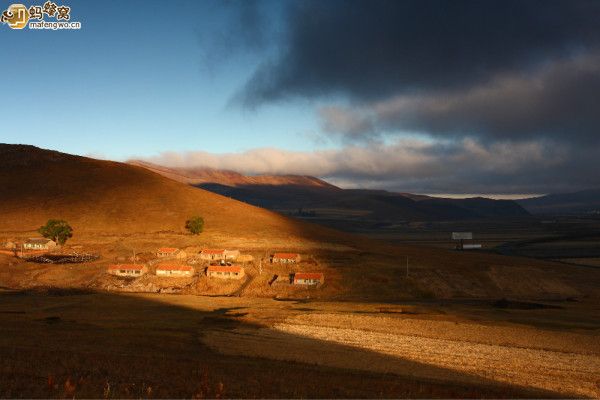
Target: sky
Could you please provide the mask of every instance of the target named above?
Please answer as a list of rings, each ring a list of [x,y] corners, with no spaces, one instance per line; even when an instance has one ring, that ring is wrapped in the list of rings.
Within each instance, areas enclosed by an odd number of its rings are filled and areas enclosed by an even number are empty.
[[[415,193],[513,195],[563,192],[600,187],[600,2],[596,0],[500,0],[394,0],[314,0],[193,0],[161,2],[149,1],[57,2],[71,7],[71,20],[82,22],[81,30],[15,30],[0,25],[2,87],[0,142],[29,144],[70,153],[123,161],[136,157],[173,167],[211,167],[251,174],[298,174],[318,176],[346,188],[376,188]],[[2,11],[12,3],[1,1]],[[27,7],[43,2],[26,2]]]

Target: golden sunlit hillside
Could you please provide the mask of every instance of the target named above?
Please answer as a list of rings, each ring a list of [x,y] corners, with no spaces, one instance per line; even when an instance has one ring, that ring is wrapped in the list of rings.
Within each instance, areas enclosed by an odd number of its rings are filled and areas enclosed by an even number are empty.
[[[226,240],[232,238],[263,241],[273,238],[291,240],[326,241],[334,239],[336,235],[331,231],[289,219],[278,214],[171,180],[142,168],[122,163],[85,158],[23,145],[0,145],[0,184],[3,189],[0,195],[0,231],[33,231],[50,218],[60,218],[68,221],[78,235],[116,233],[121,234],[163,232],[184,232],[185,221],[191,216],[200,215],[205,219],[204,239]]]

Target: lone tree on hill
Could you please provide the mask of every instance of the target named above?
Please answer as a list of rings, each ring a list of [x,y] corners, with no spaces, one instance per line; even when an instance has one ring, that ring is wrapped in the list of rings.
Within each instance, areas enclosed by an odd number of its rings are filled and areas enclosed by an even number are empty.
[[[188,231],[193,234],[196,235],[200,234],[203,230],[204,225],[204,221],[202,217],[198,216],[194,216],[186,221],[186,225],[185,226]]]
[[[69,224],[65,220],[49,219],[46,224],[38,229],[38,232],[44,237],[55,241],[57,244],[62,245],[73,235],[73,230]]]

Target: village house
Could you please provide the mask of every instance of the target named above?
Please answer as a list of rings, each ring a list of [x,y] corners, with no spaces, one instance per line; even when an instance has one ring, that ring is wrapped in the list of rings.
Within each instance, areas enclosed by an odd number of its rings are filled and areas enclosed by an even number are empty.
[[[194,275],[194,267],[187,265],[159,265],[156,269],[156,275],[159,276],[182,277],[189,277]]]
[[[226,260],[224,261],[231,260],[236,260],[240,254],[239,250],[212,249],[203,249],[200,253],[200,258],[204,260],[215,261]]]
[[[162,247],[164,248],[159,248],[156,254],[158,258],[165,258],[184,259],[188,256],[187,255],[184,251],[177,248],[167,247]]]
[[[318,285],[324,283],[324,274],[322,273],[299,272],[294,274],[293,284],[298,285]]]
[[[125,277],[138,277],[143,275],[147,273],[148,269],[145,265],[139,264],[115,264],[109,266],[107,272],[112,275],[120,276]]]
[[[207,277],[211,278],[232,279],[241,279],[245,274],[244,268],[236,265],[230,266],[224,266],[218,265],[216,266],[211,266],[207,267],[206,272]]]
[[[200,258],[203,260],[220,260],[224,259],[224,254],[225,250],[223,249],[203,249],[200,253]]]
[[[296,253],[276,253],[272,255],[271,260],[272,263],[296,263],[300,262],[301,256],[300,258],[300,254]]]
[[[57,243],[49,239],[45,238],[30,238],[23,243],[23,248],[26,250],[32,250],[36,251],[43,250],[49,250],[54,249],[57,245]]]

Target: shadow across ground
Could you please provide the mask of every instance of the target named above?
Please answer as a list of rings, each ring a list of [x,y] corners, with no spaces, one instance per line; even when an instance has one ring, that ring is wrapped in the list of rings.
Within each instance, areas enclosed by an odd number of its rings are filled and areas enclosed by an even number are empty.
[[[342,345],[281,333],[283,340],[290,343],[301,339],[317,351],[335,348],[356,359],[391,362],[405,365],[411,369],[429,369],[453,378],[448,381],[431,380],[391,374],[374,373],[253,357],[231,356],[214,352],[202,343],[201,338],[208,331],[262,329],[241,319],[245,314],[244,307],[223,307],[224,298],[212,307],[195,308],[187,304],[178,305],[168,304],[143,296],[59,290],[46,293],[36,291],[0,293],[0,324],[3,328],[0,343],[0,398],[56,398],[60,397],[95,398],[215,398],[226,397],[301,398],[516,398],[565,397],[552,392],[499,383],[449,370]]]

